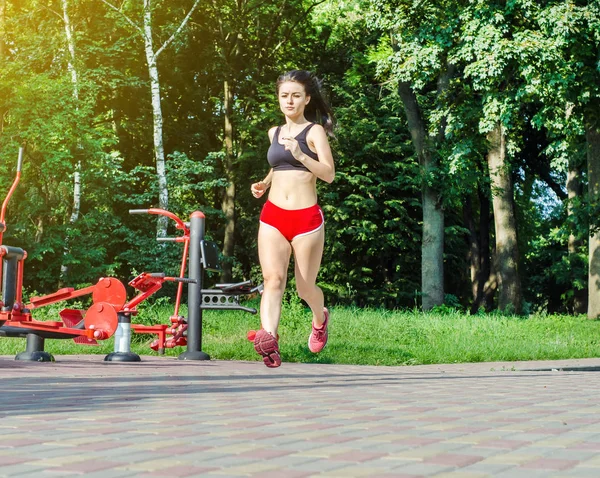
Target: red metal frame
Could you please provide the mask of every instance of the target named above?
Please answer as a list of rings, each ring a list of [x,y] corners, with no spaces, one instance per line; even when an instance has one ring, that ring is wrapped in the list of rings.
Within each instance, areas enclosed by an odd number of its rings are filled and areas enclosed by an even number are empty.
[[[28,309],[34,309],[42,307],[65,300],[76,298],[93,293],[96,286],[92,286],[77,290],[70,288],[63,288],[52,294],[39,297],[34,297],[30,298],[30,302],[27,306]]]
[[[5,326],[42,331],[48,331],[103,340],[113,335],[116,330],[116,322],[107,325],[106,319],[116,315],[121,308],[121,288],[125,288],[116,278],[101,278],[96,285],[77,290],[70,288],[64,288],[52,294],[39,297],[32,297],[26,307],[22,307],[20,299],[15,301],[16,306],[12,311],[0,312],[0,321],[5,320]],[[98,303],[96,299],[88,311],[95,307],[101,306],[105,313],[96,313],[94,320],[85,320],[86,329],[81,329],[67,326],[61,321],[39,321],[32,318],[31,310],[59,302],[91,294],[97,295],[100,288],[104,301]],[[106,293],[106,281],[114,281],[115,291],[112,295]],[[82,312],[82,317],[86,316]]]
[[[184,278],[187,265],[188,252],[189,248],[189,236],[190,232],[189,228],[182,219],[170,212],[159,208],[151,208],[147,210],[149,214],[165,216],[173,220],[176,224],[176,228],[183,231],[183,235],[179,237],[175,238],[175,242],[183,242],[184,244],[180,269],[180,278]],[[181,281],[178,286],[173,316],[178,316],[183,289],[183,284]]]
[[[5,219],[6,211],[8,203],[16,188],[20,180],[21,176],[21,172],[20,170],[16,172],[16,176],[10,189],[2,205],[2,208],[0,212],[0,222],[5,224]],[[2,244],[3,234],[0,230],[0,244]]]
[[[17,170],[16,176],[2,205],[0,212],[0,223],[5,224],[5,219],[7,207],[8,203],[16,188],[20,180],[21,176],[21,170]],[[3,261],[1,260],[4,255],[4,251],[0,251],[0,278],[2,277],[2,273]],[[3,242],[3,238],[4,230],[0,227],[0,246]]]
[[[124,306],[122,310],[137,315],[137,306],[161,288],[164,282],[185,278],[188,259],[190,228],[176,215],[163,209],[151,208],[146,211],[150,214],[166,216],[175,222],[177,229],[183,230],[183,235],[174,239],[174,242],[179,242],[184,244],[181,261],[179,278],[153,275],[149,273],[142,273],[128,284],[141,292]],[[179,312],[184,283],[180,281],[178,285],[173,314],[170,318],[171,326],[163,324],[151,325],[131,324],[131,329],[138,333],[155,334],[159,337],[151,344],[151,348],[160,353],[164,353],[164,349],[179,346],[185,346],[187,342],[184,333],[187,329],[187,324],[183,317],[179,316]],[[166,339],[166,335],[172,335],[171,339]]]

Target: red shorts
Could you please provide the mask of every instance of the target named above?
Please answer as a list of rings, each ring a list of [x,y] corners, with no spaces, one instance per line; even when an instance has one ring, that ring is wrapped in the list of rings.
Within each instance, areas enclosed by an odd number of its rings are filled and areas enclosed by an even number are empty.
[[[260,218],[261,223],[276,229],[290,242],[297,237],[313,233],[322,228],[324,224],[324,217],[321,208],[316,204],[308,208],[293,210],[284,209],[277,206],[267,200],[263,207]]]

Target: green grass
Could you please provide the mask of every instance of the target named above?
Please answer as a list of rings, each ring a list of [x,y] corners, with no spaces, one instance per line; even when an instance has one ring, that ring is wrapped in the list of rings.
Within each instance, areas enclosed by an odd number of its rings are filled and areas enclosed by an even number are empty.
[[[280,347],[283,360],[293,362],[348,364],[403,365],[495,361],[539,360],[596,357],[600,356],[600,322],[588,320],[584,317],[536,315],[526,318],[486,315],[469,316],[458,312],[432,313],[425,314],[415,311],[395,311],[341,307],[332,309],[329,344],[321,354],[313,355],[308,351],[307,340],[310,329],[310,312],[296,302],[285,307],[280,328]],[[203,323],[203,350],[214,359],[233,360],[259,360],[246,336],[247,330],[259,328],[259,318],[243,312],[231,311],[205,311]],[[107,340],[97,347],[75,345],[71,340],[47,340],[46,350],[54,355],[73,354],[107,354],[113,350],[113,340]],[[135,321],[148,324],[166,322],[172,310],[164,302],[144,307]],[[13,355],[25,349],[24,339],[12,339],[0,338],[0,355]],[[132,351],[142,355],[156,354],[148,346],[155,337],[141,334],[133,336]],[[181,347],[167,350],[167,355],[176,356],[185,349]],[[49,319],[57,310],[46,312]]]

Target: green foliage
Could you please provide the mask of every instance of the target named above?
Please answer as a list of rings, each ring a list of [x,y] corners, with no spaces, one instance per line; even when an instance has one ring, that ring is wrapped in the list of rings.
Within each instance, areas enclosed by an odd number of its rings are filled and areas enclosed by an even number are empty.
[[[570,167],[586,168],[585,125],[598,123],[600,19],[599,2],[513,0],[509,2],[376,0],[326,1],[317,6],[303,0],[280,3],[219,0],[201,3],[188,28],[160,57],[164,135],[171,210],[186,220],[195,209],[206,213],[208,235],[221,244],[226,222],[220,206],[225,185],[236,182],[236,229],[233,276],[261,281],[255,242],[261,203],[250,197],[249,185],[266,174],[267,129],[281,121],[274,94],[274,80],[284,69],[311,68],[323,78],[339,122],[333,145],[338,176],[332,185],[319,184],[319,198],[326,215],[326,248],[319,280],[329,302],[392,308],[413,306],[420,289],[421,188],[424,183],[437,189],[445,211],[446,316],[471,302],[463,206],[483,191],[489,197],[485,134],[499,120],[509,133],[510,168],[515,182],[522,278],[526,299],[534,310],[571,311],[575,298],[586,286],[586,250],[567,253],[568,234],[584,239],[590,226],[596,229],[599,204],[582,195],[567,201],[553,196],[549,188],[560,191]],[[21,182],[8,206],[3,242],[27,250],[25,289],[48,293],[63,285],[78,286],[92,283],[105,274],[127,280],[143,270],[179,272],[181,245],[155,242],[156,217],[128,215],[128,209],[157,206],[157,186],[152,144],[152,115],[145,56],[139,37],[121,15],[97,0],[70,0],[69,5],[76,54],[77,96],[68,64],[72,63],[58,6],[37,0],[8,0],[0,72],[0,195],[7,191],[14,177],[18,145],[28,143]],[[419,171],[396,87],[401,81],[409,81],[418,95],[439,166],[435,171]],[[191,0],[153,1],[156,45],[170,36],[192,4]],[[224,145],[224,80],[232,87],[233,162],[228,166]],[[79,216],[72,224],[74,172],[81,171],[82,198]],[[305,309],[290,297],[290,333],[301,330]],[[447,94],[438,95],[439,74],[452,66]],[[124,1],[123,12],[139,20],[141,2]],[[415,358],[408,352],[396,350],[401,361]],[[473,219],[490,215],[488,210],[471,212]],[[346,346],[357,354],[363,351],[349,342],[332,348]],[[235,341],[230,341],[228,355],[235,356]],[[175,290],[166,288],[161,293],[171,297]]]

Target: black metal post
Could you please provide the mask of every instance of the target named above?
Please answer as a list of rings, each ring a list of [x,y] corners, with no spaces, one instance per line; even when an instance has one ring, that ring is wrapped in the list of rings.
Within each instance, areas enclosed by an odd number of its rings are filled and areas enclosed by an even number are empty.
[[[45,339],[39,335],[33,334],[27,334],[26,345],[26,351],[20,353],[16,355],[15,360],[24,361],[51,362],[55,361],[54,357],[49,353],[44,350],[44,345]]]
[[[201,351],[202,345],[202,283],[204,268],[202,262],[201,242],[203,241],[205,232],[205,215],[201,212],[195,211],[190,218],[189,272],[188,277],[195,281],[188,284],[188,310],[187,347],[187,351],[179,355],[178,360],[210,360],[209,355]]]
[[[2,300],[4,304],[3,311],[10,311],[15,303],[17,291],[18,262],[23,259],[25,252],[19,248],[8,246],[0,246],[4,251],[3,263],[2,292]]]
[[[2,246],[5,252],[3,263],[2,292],[2,299],[4,304],[3,311],[10,311],[14,306],[17,294],[17,279],[18,261],[23,259],[25,253],[22,249],[8,246]],[[44,350],[45,341],[44,337],[30,332],[26,337],[26,350],[16,355],[15,360],[23,361],[54,362],[54,357],[49,353]]]
[[[11,311],[15,301],[16,295],[16,288],[17,268],[18,262],[16,256],[11,258],[6,258],[3,260],[2,301],[4,305],[4,311]]]

